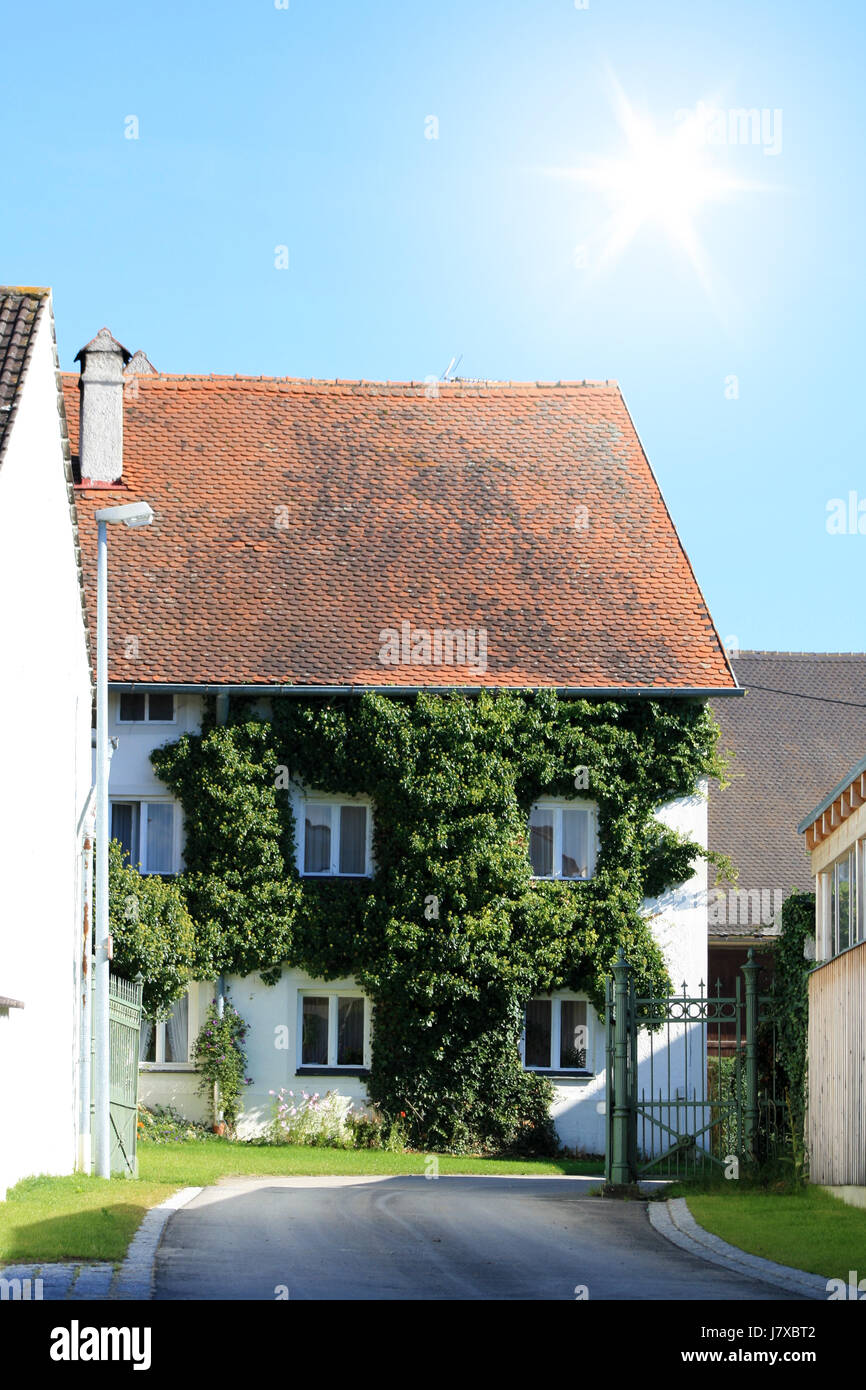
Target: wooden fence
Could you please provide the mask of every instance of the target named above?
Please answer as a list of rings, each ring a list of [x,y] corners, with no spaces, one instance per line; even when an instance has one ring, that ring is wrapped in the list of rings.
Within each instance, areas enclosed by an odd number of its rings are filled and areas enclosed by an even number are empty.
[[[808,1133],[811,1181],[829,1185],[866,1185],[866,942],[861,943],[815,969],[809,979],[808,1093]]]

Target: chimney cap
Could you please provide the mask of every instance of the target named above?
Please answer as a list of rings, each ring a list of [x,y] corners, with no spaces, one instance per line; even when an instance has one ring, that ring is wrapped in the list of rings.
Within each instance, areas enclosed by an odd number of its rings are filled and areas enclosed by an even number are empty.
[[[95,337],[83,347],[75,357],[75,361],[84,360],[88,352],[92,351],[103,352],[119,352],[123,359],[124,365],[130,361],[131,355],[129,351],[115,339],[107,327],[103,326]]]
[[[125,369],[127,375],[143,375],[158,374],[156,369],[145,354],[143,350],[138,349],[131,358]]]

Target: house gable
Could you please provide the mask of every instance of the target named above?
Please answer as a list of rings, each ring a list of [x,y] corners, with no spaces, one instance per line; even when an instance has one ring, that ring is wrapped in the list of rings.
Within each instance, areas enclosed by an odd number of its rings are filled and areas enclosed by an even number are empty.
[[[110,681],[195,687],[244,686],[302,690],[543,687],[592,693],[703,693],[736,689],[727,659],[616,384],[439,383],[434,394],[425,385],[128,374],[124,394],[123,477],[109,489],[77,489],[90,601],[95,583],[95,509],[110,501],[148,500],[157,515],[147,534],[118,536],[112,546],[110,573]],[[67,374],[64,383],[73,447],[77,448],[79,379]]]

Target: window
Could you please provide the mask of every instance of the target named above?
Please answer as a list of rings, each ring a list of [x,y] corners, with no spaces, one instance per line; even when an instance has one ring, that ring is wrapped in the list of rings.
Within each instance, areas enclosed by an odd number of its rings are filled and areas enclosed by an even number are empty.
[[[148,722],[171,723],[175,718],[173,693],[155,692],[122,692],[120,696],[118,722]]]
[[[866,840],[861,840],[858,845],[857,856],[857,867],[858,871],[857,886],[858,886],[856,908],[856,941],[863,942],[866,938],[866,923],[864,923],[864,904],[866,904]]]
[[[596,808],[590,804],[573,802],[553,803],[541,802],[532,807],[529,823],[529,852],[533,875],[538,878],[585,880],[590,878],[594,872],[596,848]]]
[[[168,1019],[162,1023],[142,1018],[139,1057],[140,1062],[157,1066],[189,1064],[189,995],[184,995],[176,1002]]]
[[[365,804],[309,801],[304,807],[303,874],[311,875],[363,876],[371,873],[370,856],[370,810]]]
[[[548,997],[531,1000],[526,1006],[523,1051],[524,1068],[529,1069],[583,1072],[587,1070],[588,1048],[587,1006],[586,1000],[569,997]]]
[[[364,1066],[366,1024],[365,1013],[365,997],[359,994],[324,992],[300,995],[300,1024],[301,1032],[299,1054],[301,1067],[347,1067],[358,1068]]]
[[[856,849],[852,849],[832,865],[828,871],[830,879],[830,921],[827,935],[832,956],[838,954],[859,941],[864,940],[864,887],[866,864],[866,841],[861,841]]]
[[[142,873],[172,874],[177,872],[175,806],[173,802],[136,800],[132,801],[112,801],[111,806],[111,838],[119,841],[134,868],[140,864]]]

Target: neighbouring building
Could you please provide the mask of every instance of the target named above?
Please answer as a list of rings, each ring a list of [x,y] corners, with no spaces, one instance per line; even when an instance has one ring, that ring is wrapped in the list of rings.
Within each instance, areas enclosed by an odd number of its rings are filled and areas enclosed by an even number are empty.
[[[70,456],[49,289],[2,286],[0,293],[0,635],[3,651],[3,679],[0,683],[0,762],[4,795],[0,799],[0,867],[4,892],[0,914],[0,1198],[24,1175],[69,1173],[89,1156],[79,1152],[82,1098],[81,1049],[90,819],[92,685]]]
[[[397,699],[425,690],[493,691],[550,688],[574,698],[701,702],[738,691],[733,674],[620,393],[615,383],[383,383],[161,374],[140,352],[133,358],[104,330],[80,355],[83,374],[64,376],[89,601],[95,590],[95,509],[116,502],[148,501],[156,516],[147,531],[113,536],[109,568],[110,734],[119,740],[111,765],[112,830],[144,873],[175,874],[185,866],[183,811],[150,765],[151,750],[201,728],[205,707],[215,701],[217,723],[231,696],[266,714],[281,701],[380,694]],[[271,1093],[282,1087],[334,1088],[363,1105],[373,1042],[370,1003],[353,977],[325,978],[287,967],[274,985],[254,974],[230,979],[231,996],[250,1026],[248,1060],[255,1086],[246,1094],[242,1134],[260,1132],[271,1118]],[[555,1079],[554,1115],[563,1143],[600,1152],[604,1146],[604,1033],[584,994],[562,991],[527,1003],[524,1064]],[[286,788],[297,812],[296,872],[304,878],[375,880],[375,804],[348,788],[326,790],[311,782]],[[189,1052],[215,985],[202,980],[176,1005],[172,1017],[144,1029],[141,1094],[147,1103],[171,1103],[192,1118],[205,1114]],[[530,854],[537,878],[583,881],[593,875],[598,833],[590,791],[542,801],[530,813]],[[699,858],[688,881],[644,905],[675,981],[695,992],[706,975],[706,865]],[[706,788],[698,785],[657,812],[662,822],[706,847]],[[582,1048],[566,1046],[580,1032]]]
[[[721,995],[732,995],[751,947],[763,968],[762,987],[767,987],[772,975],[772,946],[780,928],[779,915],[783,901],[793,891],[812,892],[813,876],[803,838],[794,831],[794,820],[820,799],[826,787],[835,784],[850,762],[850,747],[866,746],[866,653],[743,651],[729,653],[732,667],[745,697],[711,703],[721,730],[720,748],[732,752],[728,787],[711,784],[708,813],[709,850],[728,855],[739,875],[735,884],[724,882],[708,890],[707,914],[709,989],[721,981]]]
[[[808,1084],[807,1135],[811,1181],[837,1188],[858,1187],[860,1205],[866,1205],[866,759],[862,758],[800,822],[797,832],[804,834],[816,885],[816,966],[809,979]]]

